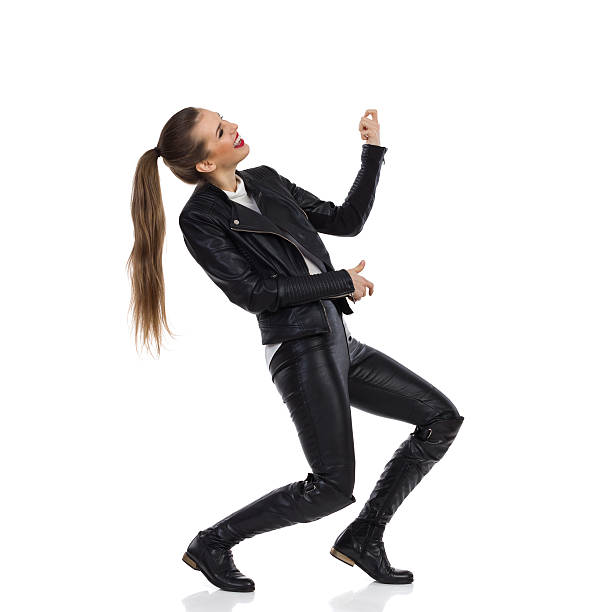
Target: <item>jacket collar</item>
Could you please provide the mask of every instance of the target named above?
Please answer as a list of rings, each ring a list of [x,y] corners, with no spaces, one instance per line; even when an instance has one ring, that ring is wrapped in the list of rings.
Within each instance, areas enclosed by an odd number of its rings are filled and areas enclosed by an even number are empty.
[[[279,233],[280,228],[291,228],[292,220],[289,210],[278,201],[264,184],[257,180],[250,170],[236,170],[236,174],[243,180],[247,193],[252,196],[262,213],[261,214],[229,198],[223,190],[212,184],[208,183],[198,189],[198,193],[214,196],[215,201],[222,200],[228,207],[230,214],[227,226],[231,229],[241,229],[246,230]]]
[[[283,236],[293,242],[300,245],[302,251],[324,272],[333,267],[327,256],[324,258],[316,253],[317,249],[312,245],[299,242],[286,228],[291,228],[294,221],[287,206],[283,205],[269,188],[255,177],[251,171],[247,170],[236,170],[236,174],[243,180],[247,193],[254,199],[262,214],[229,198],[223,190],[212,184],[208,183],[195,191],[200,194],[213,198],[215,202],[226,206],[229,213],[229,217],[226,222],[229,229],[239,231],[267,232]]]

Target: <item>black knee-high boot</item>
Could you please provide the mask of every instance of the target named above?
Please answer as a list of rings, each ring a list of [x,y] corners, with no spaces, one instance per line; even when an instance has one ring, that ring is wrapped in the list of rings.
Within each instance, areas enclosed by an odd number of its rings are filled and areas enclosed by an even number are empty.
[[[453,415],[449,417],[440,416],[425,425],[416,427],[413,433],[401,444],[385,467],[374,489],[359,515],[337,538],[330,552],[335,557],[351,565],[356,564],[375,580],[386,583],[411,583],[414,575],[408,570],[399,570],[392,567],[387,558],[382,540],[383,533],[386,525],[405,498],[437,462],[441,459],[455,438],[465,417]]]
[[[241,573],[234,564],[231,548],[243,540],[258,534],[298,523],[311,522],[345,507],[356,501],[355,497],[339,489],[332,471],[325,476],[309,473],[305,481],[298,481],[279,488],[272,491],[221,520],[211,527],[198,533],[189,545],[182,559],[191,567],[202,572],[208,580],[221,589],[233,591],[251,591],[255,589],[254,581]]]

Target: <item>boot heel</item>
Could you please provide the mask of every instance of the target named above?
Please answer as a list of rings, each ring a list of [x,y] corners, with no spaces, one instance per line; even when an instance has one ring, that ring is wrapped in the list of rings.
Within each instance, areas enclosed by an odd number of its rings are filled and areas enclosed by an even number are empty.
[[[354,561],[342,553],[337,550],[333,547],[332,547],[330,551],[330,554],[336,558],[351,566],[354,566]]]
[[[200,571],[196,563],[190,558],[186,552],[185,552],[182,558],[183,561],[195,570],[196,570]]]

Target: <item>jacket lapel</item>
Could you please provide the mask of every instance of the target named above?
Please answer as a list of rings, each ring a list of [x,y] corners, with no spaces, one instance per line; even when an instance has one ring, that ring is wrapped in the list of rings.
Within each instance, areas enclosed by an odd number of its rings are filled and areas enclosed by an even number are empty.
[[[259,204],[262,215],[245,206],[230,199],[232,210],[232,219],[230,219],[230,229],[237,230],[260,232],[270,232],[282,236],[295,244],[303,254],[319,267],[322,272],[327,271],[328,267],[324,261],[307,248],[288,231],[273,221],[269,216],[265,214],[263,208]]]
[[[252,196],[261,212],[261,214],[228,198],[232,211],[232,219],[230,219],[230,228],[261,232],[270,232],[279,234],[296,244],[303,253],[324,272],[331,268],[328,264],[289,232],[288,228],[292,227],[293,222],[291,213],[288,208],[271,196],[266,197],[265,187],[261,188],[253,184],[252,180],[241,171],[236,172],[244,182],[247,192]]]

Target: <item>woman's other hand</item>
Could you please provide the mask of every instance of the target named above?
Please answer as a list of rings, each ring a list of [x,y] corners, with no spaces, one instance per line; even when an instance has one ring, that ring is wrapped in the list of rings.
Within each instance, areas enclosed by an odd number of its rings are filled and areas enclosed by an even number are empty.
[[[359,274],[365,266],[365,260],[361,260],[359,264],[355,267],[347,270],[352,279],[355,289],[352,300],[357,301],[367,295],[367,288],[371,289],[370,290],[369,296],[373,295],[374,284]]]
[[[380,146],[380,127],[378,121],[376,109],[368,109],[360,120],[359,125],[359,130],[361,134],[361,138],[369,144],[377,145]],[[369,114],[372,118],[367,118]]]

